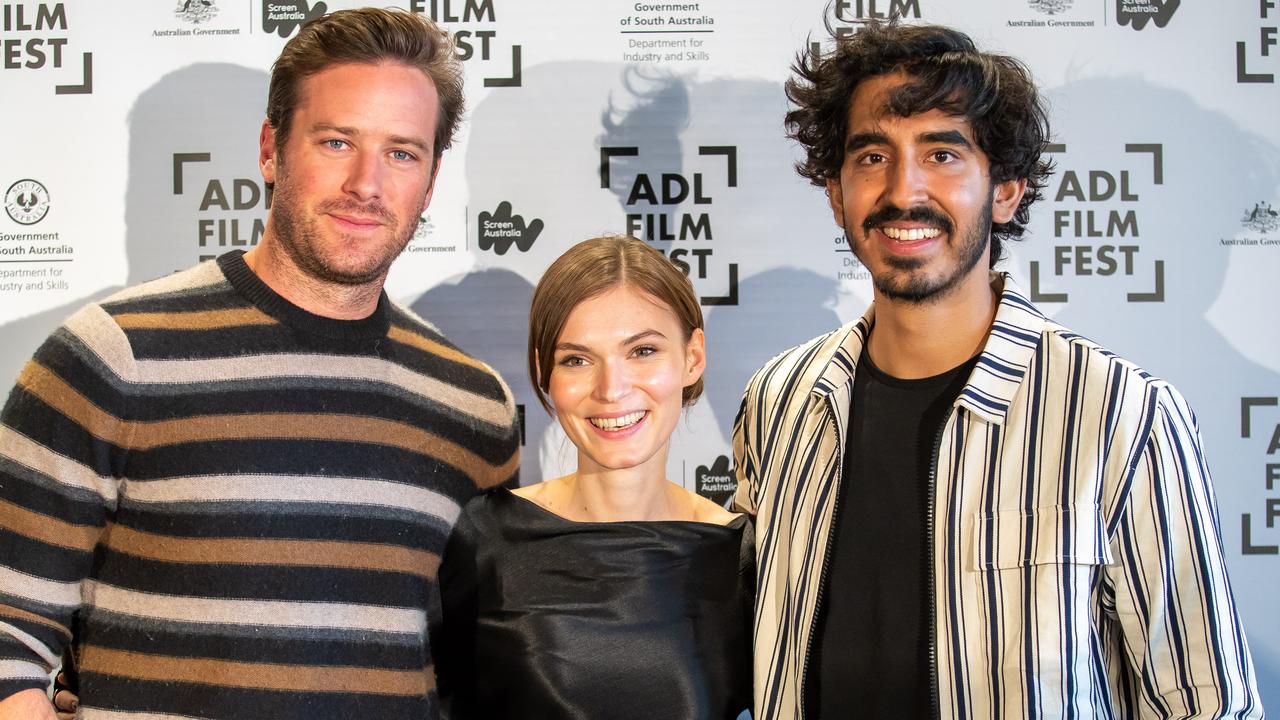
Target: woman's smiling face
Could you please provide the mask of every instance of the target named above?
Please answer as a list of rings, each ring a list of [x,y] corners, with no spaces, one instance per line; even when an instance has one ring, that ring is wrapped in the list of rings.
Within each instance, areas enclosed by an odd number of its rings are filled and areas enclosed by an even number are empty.
[[[572,310],[556,343],[548,394],[562,428],[578,450],[580,473],[653,466],[654,471],[664,477],[669,440],[682,411],[682,390],[698,380],[705,366],[705,341],[699,328],[686,340],[679,320],[669,306],[625,283],[581,302]]]

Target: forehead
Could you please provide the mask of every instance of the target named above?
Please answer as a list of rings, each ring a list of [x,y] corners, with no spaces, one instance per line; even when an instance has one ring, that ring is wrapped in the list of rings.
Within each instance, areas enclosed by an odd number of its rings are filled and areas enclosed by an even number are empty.
[[[344,63],[332,65],[303,79],[299,85],[297,113],[311,121],[369,129],[380,129],[399,134],[412,131],[429,139],[433,134],[439,107],[439,100],[434,83],[427,74],[416,68],[396,62],[375,63]]]
[[[862,81],[855,88],[849,103],[849,121],[848,134],[873,130],[883,131],[886,127],[926,125],[959,130],[972,141],[974,137],[970,123],[965,117],[950,114],[934,109],[904,117],[889,112],[889,100],[892,94],[903,86],[911,82],[912,78],[904,73],[892,73],[872,77]]]
[[[569,340],[569,336],[610,335],[628,336],[640,331],[652,329],[666,333],[673,326],[679,328],[679,321],[671,307],[660,299],[629,284],[622,284],[581,301],[570,313],[561,334],[561,340]]]

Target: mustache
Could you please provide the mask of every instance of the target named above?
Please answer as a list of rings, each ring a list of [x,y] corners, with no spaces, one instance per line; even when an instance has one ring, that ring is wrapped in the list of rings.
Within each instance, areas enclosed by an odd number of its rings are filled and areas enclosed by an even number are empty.
[[[317,210],[323,213],[336,212],[364,217],[373,217],[389,225],[396,225],[398,220],[395,214],[384,206],[381,201],[375,200],[365,203],[347,199],[324,201],[318,205]]]
[[[914,206],[905,210],[892,205],[886,205],[874,211],[863,220],[862,227],[864,233],[868,233],[877,226],[894,221],[902,221],[926,223],[936,227],[949,235],[953,230],[953,225],[949,218],[938,211],[926,206]]]

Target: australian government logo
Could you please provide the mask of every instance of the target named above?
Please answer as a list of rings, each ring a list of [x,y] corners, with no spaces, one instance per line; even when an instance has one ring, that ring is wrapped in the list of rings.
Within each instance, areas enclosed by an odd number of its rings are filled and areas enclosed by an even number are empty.
[[[1026,0],[1026,7],[1042,17],[1012,18],[1005,21],[1008,27],[1044,27],[1060,29],[1085,28],[1095,27],[1099,24],[1098,19],[1090,15],[1090,10],[1075,7],[1077,0]]]
[[[45,186],[36,180],[28,179],[23,179],[12,184],[6,192],[4,198],[5,210],[11,220],[22,225],[34,225],[44,219],[50,209],[50,199],[49,194]]]
[[[1218,241],[1221,246],[1236,247],[1265,247],[1280,248],[1280,211],[1272,203],[1265,201],[1258,201],[1245,209],[1240,219],[1242,231],[1232,238],[1222,238]]]
[[[1073,5],[1073,0],[1029,0],[1029,6],[1038,12],[1050,15],[1054,15],[1062,13],[1069,9]]]
[[[179,0],[177,7],[174,12],[175,16],[179,19],[192,24],[200,24],[210,22],[218,13],[218,8],[216,0]]]
[[[240,27],[212,26],[220,13],[219,0],[176,0],[172,6],[172,17],[183,24],[178,27],[152,30],[152,37],[185,37],[231,35],[239,35],[241,31]]]

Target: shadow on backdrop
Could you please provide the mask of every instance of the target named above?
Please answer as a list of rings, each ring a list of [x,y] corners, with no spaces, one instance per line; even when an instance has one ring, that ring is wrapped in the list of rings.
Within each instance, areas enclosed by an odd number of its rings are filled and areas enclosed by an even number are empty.
[[[1222,293],[1231,253],[1246,253],[1275,266],[1278,257],[1270,248],[1222,246],[1219,239],[1233,237],[1242,230],[1241,217],[1260,198],[1275,198],[1280,174],[1280,153],[1221,114],[1201,107],[1181,91],[1147,85],[1137,78],[1100,78],[1073,82],[1050,93],[1055,113],[1054,134],[1069,146],[1050,188],[1056,189],[1063,169],[1101,167],[1114,160],[1122,143],[1158,142],[1163,144],[1163,186],[1142,185],[1138,237],[1123,240],[1141,245],[1133,278],[1074,278],[1068,301],[1054,319],[1173,383],[1188,399],[1198,416],[1219,503],[1221,533],[1230,561],[1231,578],[1254,656],[1265,707],[1280,707],[1280,618],[1273,609],[1280,555],[1243,554],[1242,514],[1253,514],[1252,544],[1280,544],[1280,528],[1266,528],[1263,441],[1241,439],[1241,396],[1280,396],[1280,374],[1247,358],[1232,347],[1229,336],[1274,320],[1274,309],[1240,306],[1235,328],[1216,328],[1205,316]],[[1164,302],[1127,303],[1125,290],[1150,290],[1154,259],[1164,260]],[[1089,240],[1052,239],[1045,208],[1037,208],[1042,230],[1028,242],[1038,245],[1085,243]],[[1106,108],[1106,116],[1124,119],[1123,131],[1101,126],[1097,108]],[[1230,297],[1248,301],[1249,289],[1233,288]],[[1039,247],[1043,266],[1052,267],[1052,256]],[[1094,156],[1110,160],[1088,162]]]
[[[126,251],[128,266],[126,286],[153,279],[197,263],[201,254],[217,254],[226,248],[199,248],[196,211],[206,184],[188,177],[181,197],[173,194],[173,152],[209,153],[220,177],[258,178],[257,140],[264,113],[268,77],[264,72],[230,64],[202,62],[170,73],[139,95],[129,114],[128,184],[125,195]],[[104,298],[125,286],[111,286],[69,303],[0,326],[6,344],[0,354],[0,383],[8,387],[36,348],[66,317],[87,303]]]

